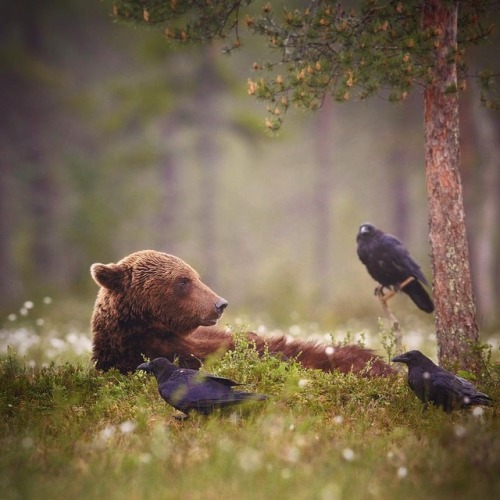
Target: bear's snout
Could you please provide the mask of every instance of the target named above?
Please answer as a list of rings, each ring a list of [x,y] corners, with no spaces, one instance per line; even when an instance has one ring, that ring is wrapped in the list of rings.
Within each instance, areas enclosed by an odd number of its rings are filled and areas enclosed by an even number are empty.
[[[216,312],[220,315],[218,316],[222,315],[223,312],[226,307],[227,307],[228,303],[226,299],[221,298],[214,304]]]

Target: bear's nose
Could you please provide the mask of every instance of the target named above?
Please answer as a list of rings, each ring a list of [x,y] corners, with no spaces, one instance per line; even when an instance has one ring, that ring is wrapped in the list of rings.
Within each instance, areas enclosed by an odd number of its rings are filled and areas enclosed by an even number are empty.
[[[221,314],[227,306],[228,304],[227,300],[226,300],[222,298],[215,303],[215,308],[218,313]]]

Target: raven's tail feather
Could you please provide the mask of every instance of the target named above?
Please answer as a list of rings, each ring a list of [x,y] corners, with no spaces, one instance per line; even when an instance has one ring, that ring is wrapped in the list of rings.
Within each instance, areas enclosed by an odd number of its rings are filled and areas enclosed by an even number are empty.
[[[475,405],[491,405],[493,404],[493,400],[487,395],[483,393],[479,392],[474,395],[474,396],[470,398],[470,404]]]
[[[264,400],[269,399],[267,395],[253,393],[247,392],[240,392],[234,391],[233,396],[237,401],[254,400],[258,401],[260,400]]]
[[[413,279],[401,289],[405,293],[410,296],[414,303],[422,310],[431,314],[434,310],[434,304],[432,300],[423,286],[417,279]]]
[[[241,404],[246,402],[257,401],[262,401],[268,399],[268,396],[265,395],[247,392],[234,392],[226,396],[213,401],[210,403],[215,407],[222,408]]]

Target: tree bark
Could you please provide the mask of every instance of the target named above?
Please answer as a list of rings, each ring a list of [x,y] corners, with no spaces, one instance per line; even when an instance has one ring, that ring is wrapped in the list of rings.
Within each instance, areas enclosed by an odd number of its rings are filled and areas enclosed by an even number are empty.
[[[461,369],[476,371],[480,368],[481,356],[477,347],[479,343],[479,333],[476,321],[476,309],[472,290],[460,171],[459,126],[457,78],[456,64],[453,60],[453,54],[457,44],[457,3],[441,0],[424,0],[423,29],[433,28],[437,36],[434,54],[434,65],[431,82],[424,91],[425,158],[429,216],[430,241],[432,260],[436,334],[438,343],[438,357],[441,365]]]

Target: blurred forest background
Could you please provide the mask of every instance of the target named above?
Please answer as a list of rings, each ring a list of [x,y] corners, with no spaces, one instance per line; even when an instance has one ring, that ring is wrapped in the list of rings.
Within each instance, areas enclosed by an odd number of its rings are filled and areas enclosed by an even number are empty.
[[[1,55],[0,260],[0,324],[5,330],[21,310],[51,302],[52,314],[78,321],[86,333],[97,289],[88,272],[92,262],[115,262],[135,250],[150,248],[178,255],[196,268],[205,282],[231,303],[224,320],[229,323],[243,315],[252,328],[260,321],[283,327],[298,322],[314,323],[323,331],[365,320],[376,330],[376,317],[383,313],[372,293],[375,285],[357,258],[355,239],[359,225],[367,220],[401,238],[430,279],[421,94],[417,88],[405,103],[393,104],[379,97],[366,102],[341,104],[328,102],[316,113],[291,112],[278,136],[270,136],[265,128],[266,105],[247,95],[247,79],[253,76],[252,63],[267,56],[261,41],[244,36],[245,46],[230,56],[221,55],[219,46],[178,47],[167,43],[160,33],[111,22],[112,2],[80,0],[19,0],[5,4],[0,22]],[[500,285],[500,112],[483,109],[472,82],[461,98],[462,169],[472,267],[481,330],[489,335],[498,330]],[[433,331],[432,317],[420,313],[402,296],[393,308],[405,323],[412,314]],[[498,29],[496,42],[470,52],[470,69],[498,57]]]

